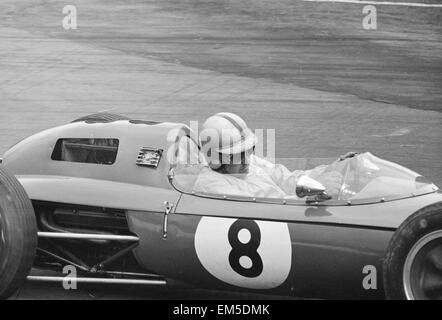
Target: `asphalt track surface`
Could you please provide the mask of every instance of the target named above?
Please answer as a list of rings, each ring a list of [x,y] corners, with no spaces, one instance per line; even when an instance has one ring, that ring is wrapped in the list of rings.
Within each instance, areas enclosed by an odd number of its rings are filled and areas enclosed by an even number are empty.
[[[298,159],[306,159],[304,166],[334,158],[348,151],[367,151],[415,170],[442,187],[442,112],[442,9],[393,5],[377,7],[377,30],[362,29],[363,5],[355,4],[294,1],[160,0],[71,0],[78,10],[78,30],[64,30],[62,26],[64,0],[45,1],[1,0],[0,5],[0,155],[20,139],[44,129],[66,123],[79,116],[100,111],[108,111],[150,120],[188,122],[192,120],[203,121],[207,116],[220,111],[230,111],[242,115],[252,128],[276,129],[276,155],[286,164],[299,164]],[[45,285],[28,284],[18,297],[29,298],[114,298],[111,289],[95,296],[85,289],[74,294]],[[212,297],[221,298],[217,292],[186,292],[181,296],[162,289],[155,289],[132,298]],[[419,0],[420,3],[437,4],[437,0]]]

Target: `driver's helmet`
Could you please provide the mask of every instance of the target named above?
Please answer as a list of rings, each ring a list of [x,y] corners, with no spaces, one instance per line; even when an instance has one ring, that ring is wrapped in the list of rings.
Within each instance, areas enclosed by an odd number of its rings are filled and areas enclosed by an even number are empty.
[[[253,150],[257,142],[257,138],[250,128],[248,128],[246,122],[239,116],[233,113],[223,112],[209,117],[204,123],[201,129],[200,137],[203,146],[210,141],[212,141],[211,150],[211,157],[219,155],[219,159],[221,163],[214,163],[207,158],[209,164],[213,169],[217,169],[223,164],[228,163],[233,155],[238,155]],[[214,141],[218,141],[218,145],[215,144]]]

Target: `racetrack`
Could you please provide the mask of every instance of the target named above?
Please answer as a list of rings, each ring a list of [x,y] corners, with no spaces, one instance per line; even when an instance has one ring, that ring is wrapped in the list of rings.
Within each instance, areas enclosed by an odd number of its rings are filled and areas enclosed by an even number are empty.
[[[253,128],[274,128],[276,132],[276,155],[289,164],[293,158],[334,158],[348,151],[370,151],[376,155],[402,164],[428,177],[442,187],[442,125],[442,9],[400,6],[377,6],[378,29],[367,31],[362,28],[362,5],[297,1],[229,0],[70,0],[78,9],[78,30],[64,30],[62,26],[64,0],[45,1],[3,0],[0,4],[0,155],[20,139],[46,128],[66,123],[79,116],[105,110],[145,119],[175,121],[204,120],[207,116],[219,111],[236,112],[245,118]],[[439,2],[435,0],[412,0],[429,4]]]

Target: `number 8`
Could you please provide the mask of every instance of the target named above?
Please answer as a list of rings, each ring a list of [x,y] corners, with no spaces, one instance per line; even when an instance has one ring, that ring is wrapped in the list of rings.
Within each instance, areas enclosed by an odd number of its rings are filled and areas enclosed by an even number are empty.
[[[258,224],[252,220],[236,220],[231,226],[228,233],[228,239],[232,249],[229,255],[229,263],[233,270],[242,276],[250,278],[258,277],[263,272],[263,263],[261,258],[257,251],[260,245],[261,239],[261,233]],[[250,233],[250,239],[248,243],[242,243],[238,236],[241,229],[247,229]],[[248,268],[243,267],[240,263],[240,257],[249,257],[252,262],[252,266]]]

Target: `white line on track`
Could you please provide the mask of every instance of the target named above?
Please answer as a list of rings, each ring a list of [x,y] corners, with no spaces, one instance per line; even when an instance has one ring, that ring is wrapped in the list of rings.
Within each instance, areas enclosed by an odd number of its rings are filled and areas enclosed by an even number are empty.
[[[302,1],[309,2],[320,2],[341,3],[361,4],[370,5],[379,5],[400,6],[422,7],[438,8],[442,8],[442,4],[428,4],[424,3],[406,2],[400,2],[382,1],[356,0],[304,0]]]

